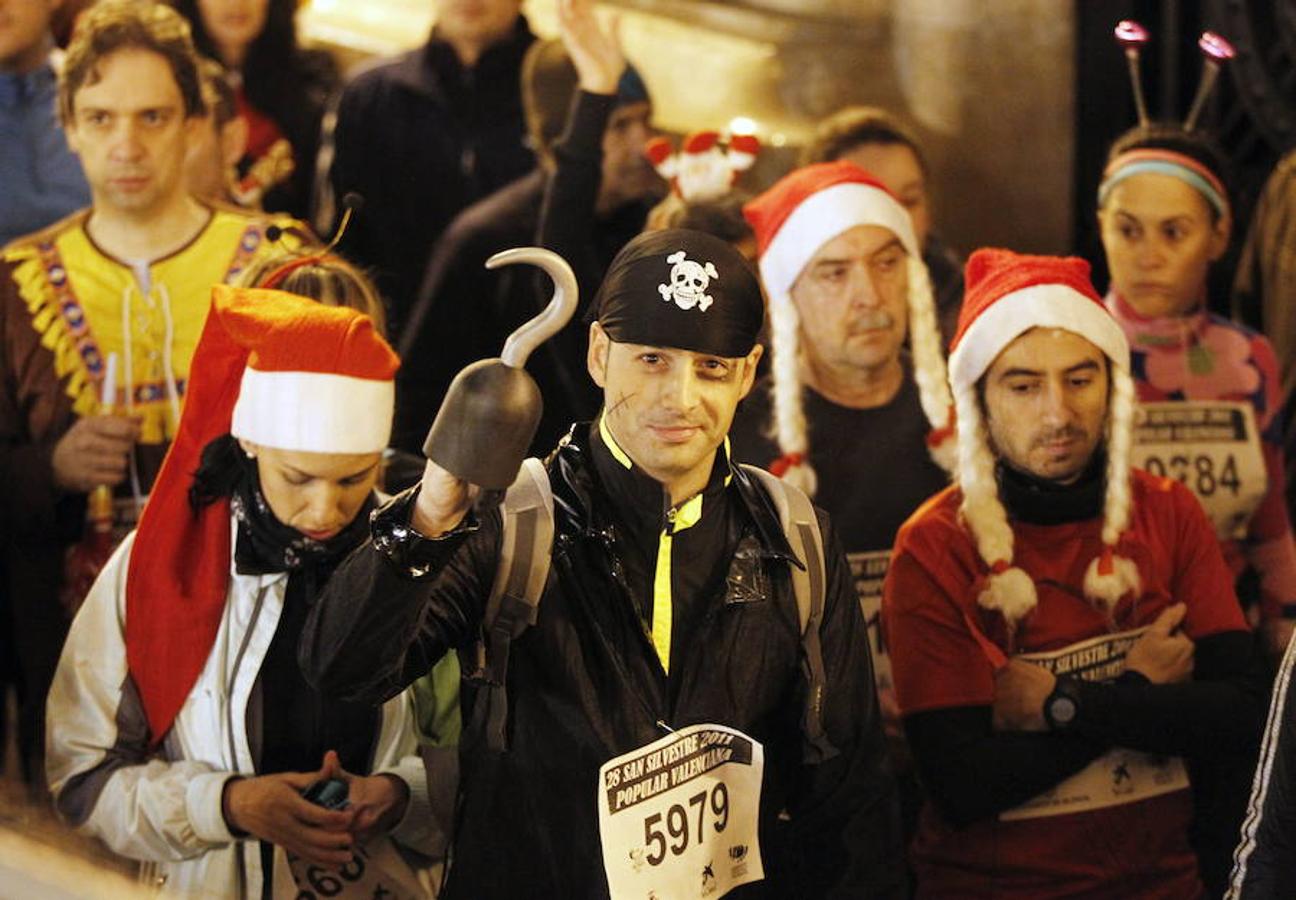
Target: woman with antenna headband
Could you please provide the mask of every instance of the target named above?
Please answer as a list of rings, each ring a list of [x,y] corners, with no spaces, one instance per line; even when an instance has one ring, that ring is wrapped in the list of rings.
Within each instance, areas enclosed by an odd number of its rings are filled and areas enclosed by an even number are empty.
[[[1133,465],[1184,483],[1198,496],[1212,523],[1252,627],[1258,627],[1270,656],[1280,657],[1296,622],[1296,547],[1284,503],[1278,370],[1272,346],[1264,336],[1208,311],[1208,270],[1228,249],[1233,221],[1225,158],[1209,136],[1197,127],[1220,66],[1234,54],[1226,40],[1208,32],[1199,41],[1204,63],[1203,77],[1184,124],[1149,121],[1138,78],[1137,49],[1149,36],[1137,23],[1123,22],[1115,30],[1129,57],[1141,122],[1114,142],[1098,192],[1097,217],[1111,280],[1105,302],[1128,339],[1142,422],[1136,429]],[[1190,761],[1197,823],[1194,841],[1205,883],[1217,891],[1226,879],[1254,757],[1253,752],[1218,753],[1215,758]],[[1262,659],[1239,648],[1229,651],[1203,640],[1195,646],[1197,672],[1257,670]],[[1252,681],[1261,692],[1263,679],[1256,674]]]
[[[1202,81],[1184,125],[1143,121],[1114,142],[1098,193],[1098,220],[1111,280],[1105,301],[1130,339],[1137,390],[1146,416],[1135,465],[1183,481],[1197,494],[1212,519],[1253,625],[1260,625],[1272,656],[1280,656],[1296,623],[1296,547],[1285,507],[1280,421],[1281,389],[1273,347],[1263,335],[1207,311],[1207,275],[1228,248],[1233,222],[1224,157],[1209,136],[1195,128],[1220,64],[1233,55],[1227,41],[1208,32],[1199,41],[1205,65]],[[1139,26],[1121,22],[1116,35],[1126,42]]]

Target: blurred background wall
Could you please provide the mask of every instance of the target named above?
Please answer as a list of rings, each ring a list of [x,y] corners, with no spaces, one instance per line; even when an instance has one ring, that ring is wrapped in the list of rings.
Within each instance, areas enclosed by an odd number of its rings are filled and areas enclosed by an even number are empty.
[[[935,178],[935,219],[952,245],[965,249],[991,243],[1054,253],[1070,246],[1072,235],[1075,16],[1071,3],[1058,0],[708,0],[616,0],[603,6],[620,17],[623,45],[654,93],[657,126],[673,132],[725,127],[754,128],[770,150],[752,179],[757,185],[776,176],[795,159],[795,151],[817,119],[850,103],[878,104],[900,112],[914,123],[927,146]],[[305,34],[350,58],[405,49],[422,41],[433,21],[429,0],[314,0],[302,15]],[[535,30],[555,34],[552,0],[529,0],[524,9]]]

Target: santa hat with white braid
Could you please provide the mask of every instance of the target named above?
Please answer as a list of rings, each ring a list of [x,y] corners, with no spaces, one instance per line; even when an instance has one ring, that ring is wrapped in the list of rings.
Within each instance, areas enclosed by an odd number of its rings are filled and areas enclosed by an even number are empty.
[[[1013,565],[1013,534],[998,492],[994,462],[976,386],[1000,353],[1020,335],[1036,327],[1062,329],[1078,334],[1098,347],[1110,360],[1111,384],[1106,440],[1107,460],[1101,554],[1088,565],[1083,586],[1086,596],[1110,613],[1122,597],[1140,589],[1140,577],[1134,562],[1116,555],[1118,542],[1130,519],[1130,455],[1133,429],[1134,395],[1127,338],[1091,284],[1089,264],[1080,258],[1020,255],[1000,248],[977,250],[966,263],[964,300],[949,359],[949,378],[957,411],[958,479],[963,496],[962,516],[989,571],[979,602],[983,607],[1000,611],[1011,629],[1037,605],[1035,584],[1027,573]]]
[[[808,460],[808,438],[803,406],[799,344],[800,320],[791,296],[792,286],[821,246],[857,225],[881,226],[896,235],[907,254],[909,339],[921,406],[929,423],[928,448],[933,458],[949,472],[954,467],[953,413],[930,279],[907,211],[882,184],[854,163],[842,161],[809,165],[790,173],[745,207],[744,212],[756,235],[762,280],[768,294],[772,344],[774,436],[783,454],[770,469],[813,496],[817,480]]]

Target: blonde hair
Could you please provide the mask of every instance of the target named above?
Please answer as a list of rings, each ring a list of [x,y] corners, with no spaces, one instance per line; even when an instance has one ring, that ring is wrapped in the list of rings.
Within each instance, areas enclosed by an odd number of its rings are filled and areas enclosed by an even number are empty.
[[[326,305],[352,308],[369,316],[379,334],[386,338],[386,321],[383,301],[373,281],[359,268],[340,256],[330,254],[294,267],[274,288],[321,302]],[[276,271],[302,258],[300,254],[285,252],[265,257],[247,269],[239,280],[240,285],[246,287],[264,287],[266,282]]]

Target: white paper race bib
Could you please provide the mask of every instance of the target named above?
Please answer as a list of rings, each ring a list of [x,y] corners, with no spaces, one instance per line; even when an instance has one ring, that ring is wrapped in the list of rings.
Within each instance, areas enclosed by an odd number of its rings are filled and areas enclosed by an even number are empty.
[[[1179,480],[1199,498],[1220,539],[1245,538],[1250,517],[1263,499],[1269,485],[1252,405],[1243,402],[1211,401],[1141,403],[1142,420],[1136,429],[1132,463],[1152,474]]]
[[[648,745],[608,761],[601,767],[597,792],[601,842],[610,895],[618,900],[687,900],[722,897],[736,886],[764,879],[758,835],[758,819],[764,762],[762,745],[737,730],[719,725],[704,724],[686,727]]]
[[[851,553],[848,558],[853,580],[867,628],[876,688],[888,733],[900,734],[898,708],[896,702],[891,662],[881,629],[880,609],[884,582],[889,566],[891,553],[888,549],[883,551]]]
[[[1006,821],[1061,815],[1127,804],[1188,788],[1190,783],[1181,758],[1155,755],[1116,747],[1052,788],[1017,807],[1001,813],[999,819]],[[1102,681],[1114,679],[1122,672],[1127,651],[1147,628],[1140,628],[1089,639],[1049,653],[1022,654],[1014,658],[1044,666],[1056,675],[1070,675],[1086,681]]]
[[[431,885],[423,883],[400,857],[388,838],[378,838],[363,846],[357,846],[352,862],[338,870],[317,866],[284,851],[279,847],[275,848],[275,882],[274,897],[295,900],[423,900],[430,895]]]

